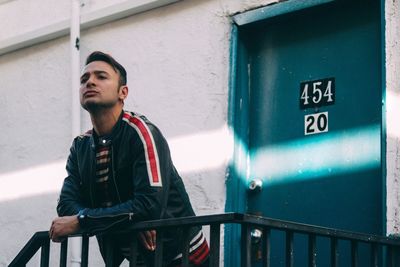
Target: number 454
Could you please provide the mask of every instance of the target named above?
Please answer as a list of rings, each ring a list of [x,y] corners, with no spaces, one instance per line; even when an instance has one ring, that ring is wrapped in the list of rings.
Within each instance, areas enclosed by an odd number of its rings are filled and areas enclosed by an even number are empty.
[[[329,105],[333,104],[335,100],[335,84],[333,78],[326,79],[320,80],[315,81],[305,82],[301,84],[300,105],[303,108],[307,108],[320,106]]]

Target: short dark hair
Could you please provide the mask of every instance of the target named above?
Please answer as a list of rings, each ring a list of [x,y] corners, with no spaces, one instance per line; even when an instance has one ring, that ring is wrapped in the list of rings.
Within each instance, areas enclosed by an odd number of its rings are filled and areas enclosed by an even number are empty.
[[[127,84],[127,74],[125,68],[119,63],[110,55],[102,52],[100,51],[94,51],[87,57],[85,65],[87,65],[92,62],[97,61],[102,61],[108,63],[120,76],[119,82],[119,86],[122,86]]]

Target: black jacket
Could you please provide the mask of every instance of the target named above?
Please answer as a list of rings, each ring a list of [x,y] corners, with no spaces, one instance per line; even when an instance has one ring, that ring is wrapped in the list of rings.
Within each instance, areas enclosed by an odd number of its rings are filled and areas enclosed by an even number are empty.
[[[133,222],[138,221],[191,216],[195,216],[183,183],[171,160],[168,144],[158,128],[151,123],[144,117],[131,112],[123,111],[110,136],[99,138],[94,131],[90,131],[85,134],[75,138],[71,147],[66,167],[68,175],[65,179],[58,202],[57,209],[59,216],[75,215],[79,213],[83,219],[80,220],[81,229],[90,234],[98,234],[112,227],[122,227],[129,221]],[[119,203],[106,208],[100,206],[101,201],[94,192],[95,174],[95,152],[96,146],[111,142],[112,156],[112,180],[109,190],[113,203]],[[165,261],[168,262],[180,253],[182,238],[180,229],[173,229],[164,235],[165,245],[164,249]],[[191,239],[199,232],[200,227],[191,229]],[[100,247],[104,248],[103,239],[99,237]]]

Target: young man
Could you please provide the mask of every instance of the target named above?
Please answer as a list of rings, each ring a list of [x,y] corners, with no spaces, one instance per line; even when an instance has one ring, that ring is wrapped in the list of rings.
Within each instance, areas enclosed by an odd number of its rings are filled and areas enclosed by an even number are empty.
[[[97,51],[88,56],[81,78],[80,101],[83,108],[89,112],[93,129],[82,135],[75,138],[71,147],[66,167],[68,175],[64,181],[57,208],[58,217],[53,220],[49,233],[52,240],[58,242],[64,237],[79,231],[96,234],[103,257],[105,259],[105,243],[112,242],[115,246],[115,255],[116,267],[129,255],[129,244],[133,237],[129,234],[115,235],[102,234],[101,231],[130,222],[167,218],[195,216],[182,181],[171,160],[168,144],[159,130],[143,116],[123,110],[124,101],[128,94],[126,74],[125,68],[109,55]],[[172,229],[163,235],[164,249],[163,266],[179,266],[181,258],[182,233],[180,229]],[[192,266],[207,266],[209,249],[200,227],[193,227],[190,232],[191,248],[189,258]],[[147,231],[140,234],[141,240],[141,255],[150,267],[153,263],[156,236],[156,231]]]

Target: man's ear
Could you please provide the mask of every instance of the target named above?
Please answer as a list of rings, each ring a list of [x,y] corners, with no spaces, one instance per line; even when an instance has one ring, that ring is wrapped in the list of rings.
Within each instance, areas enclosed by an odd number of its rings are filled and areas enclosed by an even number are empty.
[[[127,86],[125,85],[123,86],[121,86],[119,92],[119,99],[123,101],[125,100],[128,95],[129,90]]]

